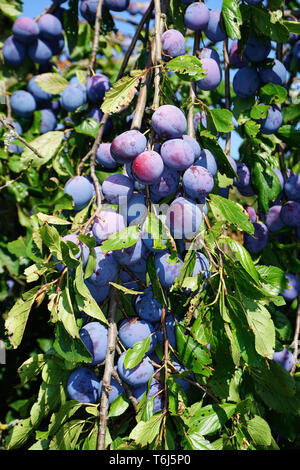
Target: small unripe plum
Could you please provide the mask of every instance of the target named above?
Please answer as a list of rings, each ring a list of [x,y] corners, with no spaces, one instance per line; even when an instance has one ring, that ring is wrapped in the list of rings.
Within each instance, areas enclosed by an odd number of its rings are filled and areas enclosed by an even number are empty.
[[[132,164],[132,173],[135,179],[139,182],[143,184],[154,184],[161,176],[163,172],[164,168],[164,163],[162,157],[157,152],[150,150],[146,150],[135,158]]]
[[[145,150],[147,143],[146,137],[138,130],[132,130],[124,132],[118,136],[112,141],[111,148],[111,153],[113,157],[118,163],[122,164],[133,161],[135,158]]]
[[[107,327],[100,323],[96,321],[92,321],[83,326],[79,331],[79,335],[82,341],[85,345],[88,350],[92,355],[92,359],[90,363],[93,365],[100,364],[105,360],[108,340],[108,331]]]
[[[112,156],[110,150],[111,144],[109,143],[104,143],[100,144],[97,150],[96,157],[97,162],[105,168],[111,169],[115,169],[118,165],[114,158]]]
[[[92,230],[93,234],[95,237],[97,242],[100,243],[105,240],[109,238],[109,236],[119,231],[124,229],[125,227],[124,219],[122,215],[112,210],[102,210],[99,217],[95,217],[95,219]]]
[[[154,368],[151,363],[151,361],[148,356],[145,356],[139,364],[133,368],[127,370],[124,366],[124,360],[126,352],[123,352],[120,356],[118,360],[117,366],[118,368],[118,372],[122,380],[123,380],[129,385],[134,386],[138,386],[143,384],[148,383],[151,377],[154,373]]]
[[[261,222],[255,222],[254,224],[253,222],[254,229],[254,233],[252,234],[244,233],[244,245],[247,250],[251,253],[258,253],[262,251],[267,245],[269,240],[268,234],[268,230],[266,226],[266,225]]]
[[[185,54],[186,50],[186,46],[185,39],[181,32],[177,30],[173,29],[169,29],[163,33],[161,37],[162,51],[165,57],[176,57]]]
[[[282,123],[282,114],[280,109],[275,105],[271,105],[268,110],[268,114],[266,118],[264,119],[259,120],[260,125],[261,123],[260,131],[262,134],[266,134],[269,135],[275,133],[280,127]]]
[[[183,136],[186,131],[187,127],[187,122],[184,114],[178,107],[171,105],[162,105],[155,111],[152,117],[152,126],[154,130],[158,135],[164,139],[170,139],[179,138]]]
[[[237,96],[244,98],[248,98],[256,94],[256,92],[260,84],[259,76],[256,70],[253,67],[247,66],[239,69],[234,76],[233,81],[233,89]]]
[[[197,166],[193,165],[186,170],[183,175],[182,181],[185,192],[193,199],[198,199],[203,200],[213,189],[214,185],[214,181],[213,176],[205,167],[201,166]]]
[[[5,41],[2,50],[2,52],[5,63],[12,67],[17,67],[21,65],[25,60],[27,53],[26,45],[18,40],[13,36],[9,36]]]
[[[195,154],[193,149],[191,145],[186,141],[182,139],[171,139],[164,142],[161,148],[161,156],[165,165],[166,165],[174,170],[182,171],[190,167],[193,163],[195,159]]]
[[[190,239],[194,237],[199,231],[203,218],[201,211],[197,204],[193,201],[189,199],[181,197],[177,197],[171,204],[167,212],[166,217],[166,224],[170,230],[171,233],[175,239]]]
[[[212,90],[218,87],[222,79],[222,71],[220,66],[217,61],[211,58],[204,58],[200,60],[203,69],[206,73],[206,76],[200,80],[196,82],[198,87],[203,90]]]
[[[201,166],[205,168],[214,176],[216,175],[218,169],[216,160],[213,154],[207,149],[203,149],[200,154],[198,158],[194,163],[195,166]]]
[[[132,348],[136,343],[144,340],[150,336],[150,345],[147,354],[152,352],[156,346],[156,342],[155,329],[153,325],[148,321],[141,319],[137,317],[131,317],[122,321],[118,329],[118,335],[122,343],[127,349]]]
[[[17,116],[26,118],[32,116],[32,115],[36,109],[36,102],[33,96],[28,92],[24,90],[17,90],[11,95],[10,102],[13,114]]]
[[[85,104],[87,100],[86,87],[79,82],[73,82],[68,85],[64,90],[62,94],[61,103],[62,106],[66,111],[71,112],[75,111],[76,109]]]
[[[40,32],[38,24],[30,17],[25,16],[17,19],[14,23],[12,30],[14,37],[19,41],[26,44],[29,44],[36,40]]]
[[[225,32],[222,29],[220,24],[221,20],[221,11],[219,10],[210,10],[209,13],[209,18],[208,23],[204,31],[205,34],[209,40],[215,43],[223,40],[227,37]]]
[[[126,175],[120,174],[114,174],[107,177],[104,181],[102,185],[102,191],[105,198],[109,203],[116,204],[120,204],[120,202],[125,200],[129,201],[133,193],[133,185],[130,179]]]
[[[28,46],[28,54],[32,61],[39,64],[44,64],[49,62],[52,57],[53,53],[51,48],[49,44],[45,41],[40,39],[38,39],[32,43]]]
[[[272,83],[283,86],[286,82],[287,78],[287,72],[285,67],[282,62],[276,59],[274,59],[274,65],[271,67],[264,67],[259,69],[259,74],[260,78],[263,83]]]
[[[55,16],[51,14],[48,13],[41,16],[38,21],[38,25],[40,30],[40,37],[41,37],[46,40],[51,41],[57,39],[62,33],[62,25],[59,19]]]
[[[83,176],[75,176],[67,181],[64,188],[64,192],[72,197],[74,202],[74,210],[77,211],[81,210],[88,205],[93,196],[94,192],[94,187],[92,183],[91,183],[89,179]]]
[[[286,226],[296,227],[300,225],[300,203],[296,201],[290,200],[292,201],[287,201],[282,207],[281,213],[281,217],[283,222]]]
[[[99,381],[94,371],[86,367],[80,367],[71,372],[68,378],[67,385],[67,391],[70,399],[78,401],[82,403],[91,403],[96,404],[98,400]]]
[[[279,364],[284,367],[284,369],[290,372],[294,365],[294,360],[292,352],[291,352],[286,348],[285,347],[282,351],[274,352],[273,356],[273,360]]]
[[[271,49],[270,41],[269,41],[265,44],[257,40],[255,37],[251,36],[246,46],[244,54],[250,61],[255,62],[260,62],[266,59]]]
[[[200,31],[206,28],[208,24],[210,14],[208,8],[204,3],[195,2],[188,6],[185,12],[184,18],[184,22],[186,27],[194,31]]]
[[[100,286],[105,286],[110,282],[114,282],[118,274],[119,268],[118,262],[117,262],[113,252],[103,253],[100,246],[96,246],[95,250],[96,256],[96,267],[92,275],[88,278],[88,282],[96,284]]]
[[[105,75],[98,73],[89,78],[86,89],[87,89],[87,95],[89,100],[96,104],[101,105],[103,101],[105,93],[110,89],[111,85],[109,79]]]

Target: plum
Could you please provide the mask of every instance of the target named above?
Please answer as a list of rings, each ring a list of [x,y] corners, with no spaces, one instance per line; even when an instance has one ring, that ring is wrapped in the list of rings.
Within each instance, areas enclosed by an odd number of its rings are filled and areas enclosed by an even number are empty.
[[[184,19],[185,26],[190,29],[194,31],[200,31],[206,28],[208,24],[210,14],[207,7],[204,3],[194,2],[188,6],[185,12]]]
[[[292,200],[300,202],[300,175],[296,174],[289,176],[284,185],[284,190],[286,195],[289,200]]]
[[[118,382],[112,375],[109,388],[108,401],[109,399],[109,405],[119,396],[125,392],[124,388]],[[101,398],[103,380],[101,380],[99,384],[99,398]]]
[[[170,253],[156,253],[155,256],[155,264],[159,280],[163,288],[170,289],[173,284],[175,280],[180,274],[180,269],[183,263],[181,259],[178,257],[175,263],[170,260]]]
[[[174,317],[170,314],[167,314],[165,320],[166,328],[166,332],[168,339],[169,342],[172,348],[175,350],[177,349],[176,332],[176,325]],[[158,343],[163,344],[164,342],[164,336],[162,330],[159,330],[157,334],[157,339]]]
[[[199,156],[194,163],[195,166],[200,166],[205,168],[210,172],[212,176],[216,175],[218,169],[216,160],[213,154],[207,149],[202,149]]]
[[[110,282],[114,282],[118,274],[119,268],[118,262],[117,262],[113,252],[103,253],[100,246],[96,246],[95,250],[96,258],[96,267],[92,275],[88,278],[88,282],[100,286],[105,286]]]
[[[97,150],[96,157],[97,162],[105,168],[110,169],[115,169],[119,166],[115,160],[112,156],[110,150],[111,144],[109,143],[103,143],[101,144],[100,144]]]
[[[27,90],[32,94],[36,101],[38,105],[43,105],[52,99],[52,95],[50,93],[46,92],[40,88],[40,87],[36,82],[36,78],[37,80],[38,76],[33,76],[29,81],[28,83]]]
[[[104,0],[104,6],[108,9],[112,11],[119,12],[126,10],[127,10],[130,2],[130,0]]]
[[[188,135],[184,135],[183,134],[182,139],[189,144],[192,148],[194,152],[194,158],[197,159],[200,157],[201,151],[200,145],[198,144],[197,140],[192,137]]]
[[[184,172],[182,180],[184,190],[192,199],[203,200],[213,189],[214,185],[214,181],[213,176],[204,166],[200,166],[192,165]]]
[[[267,215],[266,216],[266,225],[269,231],[272,232],[276,232],[280,230],[285,226],[280,216],[281,212],[282,206],[278,205],[273,205],[269,210]]]
[[[101,105],[103,101],[105,93],[110,89],[111,85],[109,79],[104,75],[100,73],[98,73],[89,78],[86,88],[87,92],[87,96],[89,100],[98,105]]]
[[[181,387],[184,391],[187,394],[190,388],[190,383],[186,380],[178,378],[175,379],[175,380]],[[178,373],[184,372],[187,371],[187,368],[181,364],[176,360],[173,360],[172,363]],[[175,370],[174,373],[176,373]],[[189,378],[191,378],[190,376]]]
[[[260,132],[263,134],[269,135],[275,133],[279,129],[281,125],[283,120],[281,110],[275,105],[271,105],[268,110],[268,114],[267,114],[266,118],[259,120],[260,125],[261,123]]]
[[[71,242],[75,244],[79,249],[77,252],[72,251],[73,254],[76,259],[78,259],[82,256],[82,263],[83,267],[85,266],[88,260],[90,252],[88,246],[79,240],[77,235],[75,234],[69,234],[65,236],[62,239],[64,243]],[[60,271],[62,271],[65,267],[66,266],[62,263],[58,263],[56,267]]]
[[[162,307],[155,297],[153,291],[151,287],[148,287],[143,293],[136,296],[134,306],[137,313],[140,318],[149,322],[154,323],[160,322],[161,318],[162,311]]]
[[[208,39],[214,43],[224,40],[227,37],[226,34],[221,27],[221,11],[216,9],[209,11],[209,19],[207,25],[203,30]]]
[[[164,399],[163,388],[161,384],[154,379],[153,379],[150,385],[148,394],[147,395],[147,401],[149,401],[153,396],[153,412],[154,414],[163,409]],[[133,394],[139,403],[141,401],[148,388],[148,383],[141,385],[132,389]]]
[[[88,205],[94,194],[94,187],[90,180],[83,176],[75,176],[68,180],[64,187],[64,192],[72,197],[74,202],[74,210],[77,211],[81,210]]]
[[[183,136],[186,131],[187,127],[187,122],[184,114],[178,107],[171,105],[162,105],[153,113],[152,118],[152,125],[153,129],[158,135],[164,139],[170,139],[179,138]]]
[[[96,19],[96,15],[98,3],[98,0],[81,0],[80,7],[80,12],[83,18],[91,24],[94,24]]]
[[[184,170],[190,167],[193,163],[195,159],[195,154],[192,146],[188,142],[183,139],[171,139],[164,142],[161,148],[161,156],[164,163],[166,165],[174,170]]]
[[[151,185],[158,181],[162,174],[164,169],[164,162],[160,154],[154,151],[150,150],[146,150],[139,154],[134,160],[132,164],[132,173],[135,179],[139,182],[143,184]]]
[[[296,201],[290,200],[292,201],[287,201],[282,207],[280,215],[283,222],[286,226],[295,227],[299,226],[300,224],[300,203]]]
[[[54,39],[50,40],[47,41],[52,51],[52,53],[54,56],[59,55],[63,52],[65,46],[65,42],[63,34],[61,34]]]
[[[294,360],[292,352],[290,352],[286,347],[282,350],[277,352],[274,352],[273,356],[273,360],[282,366],[286,371],[290,372],[294,365]]]
[[[114,255],[118,262],[126,266],[129,266],[136,263],[142,259],[145,255],[147,250],[146,247],[142,241],[142,235],[141,230],[138,235],[138,239],[136,243],[133,245],[129,247],[114,251]]]
[[[147,212],[146,199],[143,193],[134,193],[133,194],[130,200],[128,201],[127,206],[127,221],[128,225],[136,225],[140,224],[144,221],[147,216],[148,210]]]
[[[86,367],[79,367],[72,371],[68,378],[67,383],[67,391],[70,399],[78,401],[82,403],[91,403],[96,404],[98,400],[99,381],[94,371]]]
[[[175,29],[169,29],[163,33],[161,37],[162,51],[166,58],[173,58],[185,54],[186,50],[186,46],[185,39],[181,32]]]
[[[231,65],[235,68],[241,68],[247,66],[248,62],[247,58],[245,56],[241,57],[238,51],[238,42],[233,42],[229,52],[229,60]]]
[[[249,220],[250,221],[253,223],[257,221],[257,217],[256,210],[251,206],[246,205],[244,208],[248,214]]]
[[[40,134],[42,134],[55,130],[57,125],[57,120],[55,115],[51,109],[42,109],[41,111],[42,117],[40,125]]]
[[[150,193],[152,202],[157,202],[163,198],[172,195],[177,190],[180,181],[180,177],[179,172],[175,170],[166,166],[165,166],[162,174],[156,183],[150,185]]]
[[[27,53],[27,49],[25,44],[19,41],[13,36],[9,36],[5,41],[3,45],[2,52],[5,63],[12,67],[17,67],[21,65],[25,61]]]
[[[202,58],[200,61],[202,65],[203,70],[206,72],[206,76],[200,80],[199,79],[196,83],[199,88],[206,91],[212,90],[218,87],[222,79],[222,70],[218,62],[211,58]]]
[[[124,132],[115,138],[112,142],[111,147],[111,153],[113,157],[118,163],[122,164],[127,163],[132,161],[140,154],[145,150],[147,143],[146,137],[138,130],[130,130]]]
[[[238,178],[234,177],[234,184],[237,188],[239,192],[243,195],[247,196],[251,196],[255,194],[254,190],[251,184],[251,174],[250,170],[247,165],[243,162],[237,162],[236,165],[236,171]]]
[[[299,62],[300,60],[300,40],[298,41],[297,41],[293,48],[293,58],[297,61]]]
[[[153,325],[148,321],[141,319],[137,317],[131,317],[122,321],[118,329],[118,335],[120,340],[125,348],[132,348],[136,343],[144,340],[150,337],[150,345],[147,354],[152,352],[156,346],[156,340],[155,329]]]
[[[163,231],[163,227],[157,227],[157,230],[159,230],[159,234],[157,234],[158,237],[160,241],[158,248],[154,246],[154,242],[153,233],[151,233],[151,225],[150,223],[151,219],[146,219],[142,227],[142,236],[143,242],[147,248],[150,251],[155,253],[165,251],[167,250],[166,244],[166,240],[161,240],[161,236]],[[158,217],[164,224],[165,222],[165,218],[167,218],[163,215],[159,215]]]
[[[285,67],[283,63],[276,59],[274,59],[274,65],[271,67],[263,67],[258,70],[260,78],[263,83],[272,83],[283,86],[286,82],[287,78],[287,72]]]
[[[37,22],[40,30],[40,37],[48,41],[56,40],[58,37],[62,35],[62,30],[63,30],[61,21],[55,16],[51,14],[47,13],[47,14],[42,15]]]
[[[298,279],[294,274],[288,273],[284,275],[286,276],[285,277],[288,282],[287,286],[281,294],[286,301],[289,302],[293,301],[299,295],[300,291],[300,283]]]
[[[123,216],[113,210],[106,209],[101,211],[100,216],[95,218],[92,230],[93,234],[95,237],[97,242],[100,243],[109,238],[113,234],[125,228],[125,224]]]
[[[253,223],[254,229],[254,234],[252,234],[244,233],[244,245],[247,250],[251,253],[255,254],[260,252],[267,246],[269,239],[267,226],[261,222],[255,222]]]
[[[85,86],[79,82],[73,82],[68,85],[64,90],[62,94],[61,100],[61,104],[62,108],[69,112],[72,112],[87,102],[87,95]]]
[[[120,201],[124,202],[124,200],[129,201],[133,193],[133,185],[130,179],[126,175],[120,174],[112,174],[107,177],[104,181],[102,185],[102,191],[105,198],[109,203],[116,204],[120,204]]]
[[[128,385],[133,386],[138,386],[143,384],[148,383],[151,377],[154,373],[154,368],[151,363],[151,361],[148,356],[145,356],[139,364],[133,368],[129,369],[124,367],[124,360],[126,352],[123,352],[120,356],[118,360],[117,366],[118,368],[118,372],[122,380],[124,380]]]
[[[98,285],[88,281],[89,280],[84,280],[85,284],[94,300],[99,304],[106,300],[110,293],[111,287],[109,284],[102,286]]]
[[[36,102],[33,96],[28,92],[24,90],[17,90],[11,95],[10,99],[10,103],[13,114],[19,117],[25,117],[23,118],[31,117],[36,109]]]
[[[256,94],[258,88],[260,84],[260,79],[258,73],[254,67],[246,66],[239,69],[234,76],[232,84],[235,92],[237,96],[244,98],[248,98]]]
[[[166,223],[172,235],[176,239],[191,239],[198,233],[203,219],[201,211],[197,204],[193,201],[187,198],[181,197],[177,197],[171,204],[167,212],[166,217]]]
[[[214,49],[210,47],[205,47],[201,49],[200,50],[200,57],[201,59],[208,58],[215,60],[219,65],[220,63],[220,57],[216,49]]]
[[[266,44],[261,42],[256,38],[252,36],[251,35],[248,42],[246,45],[245,49],[244,54],[250,61],[255,62],[261,62],[267,58],[270,52],[271,48],[270,40],[267,41]]]
[[[51,48],[49,44],[45,41],[40,39],[38,39],[32,43],[28,46],[28,54],[32,61],[39,64],[45,64],[49,62],[52,57],[53,53]]]
[[[38,38],[40,32],[38,24],[32,18],[25,16],[19,18],[14,22],[12,30],[14,37],[19,41],[25,44],[30,44]]]
[[[80,330],[79,333],[80,338],[88,350],[92,355],[91,365],[96,365],[101,363],[105,360],[107,348],[108,340],[108,330],[106,326],[97,321],[92,321],[83,326]]]
[[[206,256],[202,253],[200,252],[196,252],[196,259],[193,271],[191,275],[193,277],[202,274],[203,278],[204,279],[208,279],[210,276],[210,263]]]

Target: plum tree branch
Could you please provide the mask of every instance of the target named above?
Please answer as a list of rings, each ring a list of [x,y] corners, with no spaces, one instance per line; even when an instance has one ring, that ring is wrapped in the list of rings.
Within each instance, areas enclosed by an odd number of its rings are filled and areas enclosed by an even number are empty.
[[[194,106],[196,95],[196,83],[191,81],[190,86],[189,96],[190,98],[190,105],[188,111],[187,123],[188,125],[188,135],[194,138],[195,138],[194,119]],[[201,33],[200,31],[196,31],[194,36],[193,49],[193,55],[196,56],[198,49],[199,51]]]
[[[223,54],[224,60],[225,82],[225,105],[226,109],[230,110],[231,105],[230,90],[230,71],[229,64],[228,43],[228,38],[226,38],[223,43]],[[230,155],[231,147],[231,132],[228,132],[226,136],[225,153],[227,156]]]
[[[96,57],[98,49],[100,32],[101,28],[102,13],[104,0],[98,0],[98,4],[97,6],[95,23],[94,28],[94,36],[92,46],[92,51],[90,60],[88,68],[88,74],[90,77],[93,72],[94,66],[96,61]]]

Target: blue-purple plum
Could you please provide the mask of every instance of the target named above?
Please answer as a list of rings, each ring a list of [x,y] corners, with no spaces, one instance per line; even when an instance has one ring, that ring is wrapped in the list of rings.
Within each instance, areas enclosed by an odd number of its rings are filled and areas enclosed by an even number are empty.
[[[196,113],[196,114],[194,118],[194,128],[196,133],[198,133],[199,129],[199,124],[201,121],[201,125],[205,128],[207,128],[207,120],[206,115],[204,111]]]
[[[136,343],[144,340],[150,337],[150,344],[148,349],[147,354],[152,352],[156,346],[156,340],[155,329],[153,325],[148,321],[141,319],[137,317],[131,317],[122,321],[118,329],[118,334],[119,338],[123,345],[126,349],[133,348]]]
[[[175,319],[174,318],[171,314],[167,314],[165,320],[167,337],[170,344],[173,349],[176,350],[177,346],[175,323]],[[157,339],[158,343],[163,344],[164,342],[164,336],[162,330],[160,329],[157,333]]]
[[[229,52],[229,60],[231,65],[235,68],[241,68],[247,66],[248,62],[248,59],[244,56],[241,57],[238,51],[238,42],[233,42]]]
[[[182,180],[184,191],[193,199],[201,200],[210,194],[213,189],[214,185],[214,181],[213,176],[204,166],[200,166],[192,165],[184,172]]]
[[[49,44],[45,41],[40,39],[38,39],[32,43],[28,46],[28,54],[32,61],[38,64],[45,64],[49,62],[52,57],[53,53],[51,48]]]
[[[93,196],[94,192],[94,187],[92,183],[91,183],[89,179],[83,176],[75,176],[68,180],[64,188],[64,192],[72,197],[74,202],[74,210],[77,211],[81,210],[88,205]]]
[[[19,41],[25,44],[30,44],[38,38],[40,32],[38,24],[30,17],[25,16],[19,18],[14,22],[12,30],[14,37]]]
[[[283,296],[285,300],[290,302],[294,300],[299,295],[300,291],[300,283],[298,279],[294,274],[288,273],[284,276],[288,282],[287,286],[284,290],[281,295]]]
[[[96,17],[97,8],[98,4],[98,0],[81,0],[80,7],[80,13],[82,16],[88,23],[93,24],[95,23]]]
[[[235,92],[237,96],[244,98],[248,98],[256,94],[258,88],[260,84],[260,79],[258,73],[254,67],[246,66],[239,69],[234,76],[232,84]]]
[[[181,171],[186,169],[190,167],[194,162],[195,158],[195,154],[193,148],[189,143],[182,139],[173,139],[165,141],[161,147],[161,156],[165,165],[175,170]]]
[[[93,108],[89,111],[88,116],[94,119],[99,123],[100,123],[103,116],[103,114],[100,108]],[[112,120],[109,118],[106,122],[105,126],[104,127],[104,132],[103,134],[104,136],[108,136],[111,132],[113,128]]]
[[[100,73],[98,73],[89,78],[89,79],[86,86],[87,94],[89,100],[96,104],[101,105],[103,101],[105,93],[110,89],[111,85],[109,79],[104,75]]]
[[[142,236],[143,242],[149,251],[156,253],[159,253],[167,251],[166,242],[166,240],[161,240],[161,237],[162,233],[158,234],[160,235],[159,240],[159,246],[156,242],[156,247],[155,245],[153,235],[151,232],[151,225],[150,223],[151,219],[146,219],[143,224],[142,229]],[[159,215],[158,217],[164,224],[165,222],[165,216],[163,215]],[[160,232],[163,232],[163,227],[159,228]]]
[[[124,229],[125,227],[124,217],[120,214],[113,210],[107,209],[101,211],[100,216],[95,218],[92,230],[93,234],[95,237],[97,242],[100,243],[107,239],[112,235],[117,232]]]
[[[263,119],[259,120],[260,125],[261,123],[260,132],[263,134],[269,135],[275,133],[279,129],[282,124],[282,119],[283,121],[281,110],[275,105],[271,105],[268,110],[268,114],[265,119]]]
[[[68,378],[67,383],[67,391],[70,399],[75,400],[82,403],[91,403],[96,404],[98,400],[99,380],[94,371],[86,367],[79,367],[71,372]]]
[[[269,210],[267,215],[266,216],[266,225],[270,233],[271,232],[276,232],[280,230],[285,226],[280,216],[281,212],[282,206],[278,205],[273,205]]]
[[[250,221],[253,223],[257,221],[257,217],[256,210],[251,206],[246,205],[244,208],[248,214],[249,220]]]
[[[253,234],[244,233],[244,245],[247,250],[251,253],[255,254],[261,252],[267,245],[269,240],[268,229],[264,223],[260,222],[253,222],[254,230]]]
[[[46,103],[52,99],[52,95],[50,93],[46,92],[40,88],[40,87],[36,82],[37,76],[33,76],[29,81],[27,87],[28,91],[32,94],[36,101],[38,105],[42,105]]]
[[[218,190],[218,195],[227,199],[229,196],[230,186],[225,186],[227,187],[219,187]]]
[[[279,169],[275,168],[272,168],[273,171],[277,176],[279,180],[282,191],[284,187],[284,179],[282,173]]]
[[[170,289],[174,282],[177,277],[179,277],[181,268],[183,263],[179,257],[175,262],[170,259],[170,253],[157,253],[155,256],[155,264],[158,277],[161,284],[163,288]]]
[[[62,34],[57,37],[57,38],[47,41],[52,51],[52,53],[54,56],[58,56],[59,55],[63,52],[65,46],[65,42],[63,34]]]
[[[100,144],[97,150],[96,157],[97,162],[105,168],[110,169],[115,169],[119,166],[115,160],[112,156],[110,150],[111,144],[109,143],[103,143],[101,144]]]
[[[164,169],[164,162],[160,154],[152,150],[146,150],[135,158],[132,164],[132,173],[134,177],[139,183],[144,184],[151,185],[158,181],[162,174]]]
[[[120,356],[118,360],[117,366],[118,368],[118,372],[122,380],[133,387],[148,383],[151,377],[154,373],[154,368],[148,356],[145,356],[139,364],[133,368],[129,369],[124,367],[124,360],[126,352],[123,352]]]
[[[131,15],[135,15],[139,14],[140,10],[139,5],[141,2],[133,1],[131,1],[128,7],[128,11]]]
[[[300,203],[296,201],[290,200],[292,201],[287,201],[282,207],[281,213],[281,217],[283,222],[286,226],[296,227],[300,225]]]
[[[125,392],[124,388],[118,382],[112,375],[110,383],[108,398],[109,404],[110,406],[114,400],[119,396]],[[101,398],[103,380],[101,380],[99,386],[99,398]]]
[[[85,284],[89,291],[91,295],[98,304],[100,304],[105,300],[106,300],[110,293],[111,287],[109,284],[102,286],[93,283],[88,280],[84,280]]]
[[[286,371],[290,372],[294,365],[294,360],[292,352],[291,352],[286,348],[285,347],[282,351],[274,352],[273,357],[273,361],[274,361],[281,365]]]
[[[151,200],[155,203],[168,196],[171,196],[178,188],[180,180],[179,172],[175,170],[166,166],[165,165],[163,173],[156,183],[150,185],[150,190]]]
[[[21,65],[25,61],[27,53],[27,49],[25,44],[17,40],[14,36],[9,36],[5,41],[3,45],[2,52],[5,63],[12,67],[17,67]]]
[[[85,86],[79,82],[73,82],[68,85],[64,90],[62,94],[61,100],[61,104],[62,108],[69,112],[72,112],[87,102],[87,95]]]
[[[172,58],[177,57],[186,53],[186,43],[183,34],[179,31],[175,29],[169,29],[162,34],[161,39],[162,49],[163,55],[167,58]]]
[[[247,4],[253,5],[257,5],[263,1],[261,0],[245,0]]]
[[[72,249],[72,253],[75,258],[78,259],[82,256],[82,263],[83,267],[85,266],[88,260],[90,252],[88,246],[79,240],[77,235],[75,234],[69,234],[63,237],[63,241],[64,243],[71,242],[75,244],[78,248],[77,251]],[[64,267],[66,266],[62,263],[58,263],[56,267],[59,271],[63,271]]]
[[[283,63],[276,59],[274,59],[274,65],[271,67],[263,67],[258,70],[260,78],[263,83],[272,83],[283,86],[286,82],[287,78],[287,72],[285,67]]]
[[[47,14],[42,15],[37,22],[40,30],[40,37],[48,41],[51,41],[56,39],[60,36],[61,36],[63,30],[61,21],[55,16],[51,14],[47,13]]]
[[[189,144],[192,148],[194,152],[194,158],[197,159],[199,158],[201,153],[201,149],[199,144],[196,139],[188,135],[184,135],[183,134],[182,139]]]
[[[202,253],[200,252],[196,252],[196,259],[193,271],[191,275],[193,277],[198,275],[201,273],[203,277],[203,279],[208,279],[210,276],[210,263],[206,256]]]
[[[200,166],[205,168],[210,172],[212,176],[216,175],[218,169],[216,160],[213,154],[207,149],[202,149],[200,155],[198,158],[194,163],[195,166]]]
[[[300,60],[300,40],[298,41],[297,41],[293,48],[293,56],[295,60],[299,62]]]
[[[173,105],[162,105],[153,113],[152,118],[152,127],[155,132],[163,139],[173,139],[182,137],[185,133],[187,128],[187,121],[183,112],[177,107]]]
[[[140,224],[144,221],[147,216],[148,210],[147,212],[146,199],[143,193],[134,193],[133,194],[130,200],[128,201],[127,206],[127,224],[130,225],[136,225]]]
[[[105,198],[109,203],[116,204],[120,204],[120,202],[124,202],[125,200],[129,201],[133,193],[133,186],[132,182],[128,176],[122,174],[113,174],[108,176],[104,181],[102,185],[102,192]]]
[[[51,131],[55,130],[57,125],[57,121],[56,117],[54,113],[51,109],[42,109],[41,112],[42,117],[40,125],[40,134],[44,134]]]
[[[145,290],[143,294],[140,294],[136,296],[134,305],[136,312],[140,318],[149,322],[154,323],[160,322],[161,318],[162,311],[162,307],[153,294],[153,290],[150,287]]]
[[[208,47],[203,47],[205,48],[200,49],[200,57],[201,59],[208,58],[215,60],[219,65],[220,63],[220,57],[216,49]]]
[[[209,11],[207,7],[204,3],[194,2],[188,6],[185,12],[184,19],[185,26],[190,29],[194,31],[202,31],[207,27],[210,15]]]
[[[33,96],[28,92],[24,90],[17,90],[11,95],[10,102],[11,107],[12,111],[15,116],[27,118],[32,116],[32,115],[36,109],[36,102]]]
[[[138,130],[131,130],[124,132],[118,136],[112,141],[111,148],[111,153],[113,157],[118,163],[122,164],[126,163],[131,162],[140,154],[145,150],[147,143],[146,137]]]
[[[96,267],[92,275],[88,279],[89,283],[93,283],[100,286],[105,286],[110,282],[114,282],[118,274],[119,266],[117,261],[114,255],[115,252],[111,252],[103,253],[101,250],[101,246],[96,246],[95,250],[96,256]]]
[[[270,41],[269,41],[265,44],[257,40],[255,37],[251,36],[246,46],[244,53],[247,58],[252,62],[260,62],[266,59],[270,53],[271,47]]]
[[[167,212],[166,217],[166,223],[172,235],[176,239],[190,239],[194,237],[199,231],[203,218],[201,210],[197,204],[192,200],[182,197],[177,197],[171,204]]]
[[[221,26],[221,11],[219,10],[210,10],[209,13],[209,19],[207,25],[204,30],[204,32],[208,39],[214,43],[221,41],[225,39],[226,39],[226,34],[223,30]]]
[[[251,196],[255,194],[254,190],[251,184],[251,174],[250,170],[247,165],[243,162],[237,162],[236,165],[236,171],[238,178],[234,177],[234,184],[237,188],[240,193],[245,196]]]
[[[127,10],[130,2],[130,0],[104,0],[104,6],[108,9],[112,11],[119,12],[126,10]]]
[[[202,58],[200,61],[202,65],[203,70],[206,72],[206,76],[200,80],[196,81],[198,88],[207,91],[212,90],[218,87],[222,79],[222,70],[218,62],[211,58]]]
[[[164,405],[164,397],[163,388],[161,384],[154,379],[153,379],[149,388],[149,391],[147,395],[147,402],[153,397],[153,414],[154,414],[162,410]],[[132,392],[139,403],[147,391],[147,383],[142,385],[132,388]]]
[[[292,200],[300,202],[300,175],[296,174],[294,174],[289,177],[286,181],[284,186],[284,190],[286,195],[289,200]]]
[[[126,266],[129,266],[138,262],[139,261],[145,256],[147,249],[143,242],[142,241],[142,234],[143,233],[139,232],[137,242],[133,245],[129,247],[114,251],[114,255],[118,262]]]
[[[106,326],[97,321],[92,321],[83,326],[80,330],[79,333],[80,338],[92,356],[90,364],[95,365],[102,363],[105,359],[106,355],[108,340],[108,330]]]

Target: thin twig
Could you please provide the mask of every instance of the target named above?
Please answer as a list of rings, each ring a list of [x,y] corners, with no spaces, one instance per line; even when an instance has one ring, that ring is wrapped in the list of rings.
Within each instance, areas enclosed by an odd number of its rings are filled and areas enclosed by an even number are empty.
[[[190,104],[188,111],[188,116],[187,120],[188,124],[188,135],[194,138],[195,138],[194,117],[194,106],[196,94],[196,86],[195,82],[191,82],[190,85],[190,90],[189,95],[191,103]],[[200,46],[200,31],[196,31],[195,34],[194,38],[193,51],[193,55],[196,56],[196,54]]]
[[[297,364],[298,357],[299,343],[300,323],[300,296],[298,296],[298,305],[296,319],[295,331],[293,341],[294,353],[293,351],[294,364],[291,370],[291,372],[292,376],[295,372]]]
[[[230,110],[231,103],[230,94],[230,71],[229,64],[228,43],[228,38],[226,38],[223,43],[223,54],[224,60],[225,82],[225,106],[227,110]],[[228,132],[226,136],[225,153],[227,156],[230,155],[231,147],[231,132]]]
[[[92,45],[92,51],[90,60],[88,68],[88,75],[91,76],[93,72],[94,67],[96,60],[97,50],[98,52],[99,39],[101,28],[102,13],[104,0],[98,0],[98,4],[97,6],[95,23],[94,28],[94,37]]]
[[[164,21],[165,13],[161,8],[161,0],[154,0],[155,12],[155,52],[153,61],[155,66],[160,65],[162,61],[162,48],[161,37],[163,33],[164,29]],[[154,110],[159,107],[160,91],[160,85],[161,71],[159,67],[156,67],[154,74],[154,93],[153,108]],[[163,6],[164,9],[164,3]]]
[[[4,128],[5,127],[8,130],[14,131],[17,135],[16,139],[20,141],[22,143],[29,149],[38,157],[42,159],[44,158],[43,155],[40,154],[38,150],[37,150],[23,138],[17,134],[14,127],[11,123],[7,122],[5,122],[1,115],[0,118],[0,122]]]

